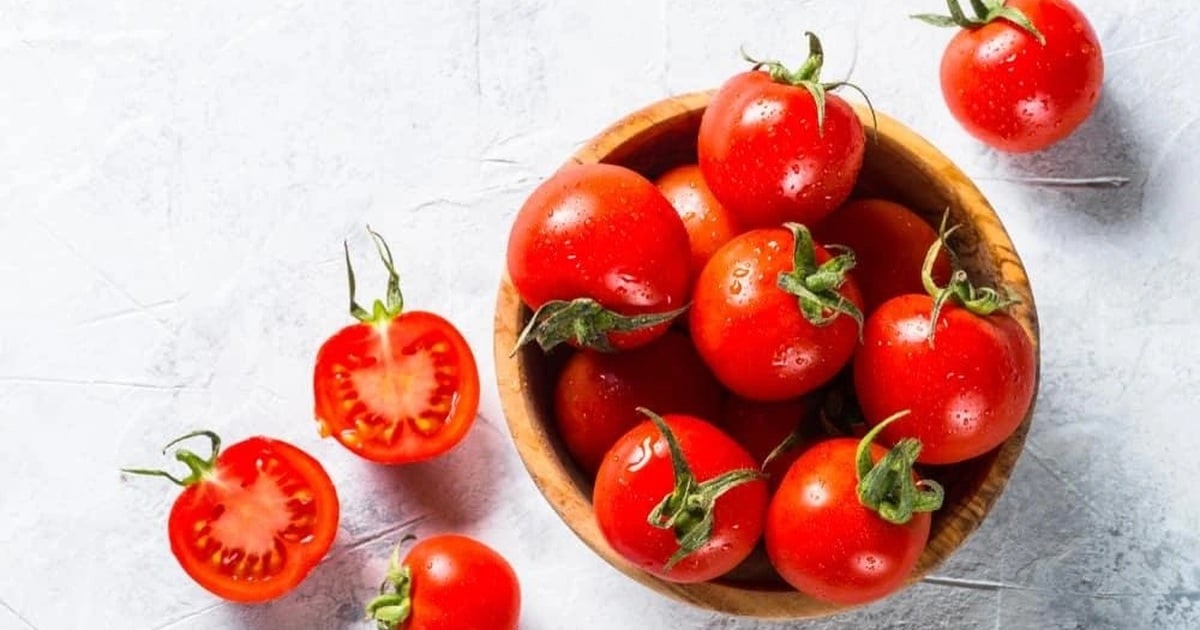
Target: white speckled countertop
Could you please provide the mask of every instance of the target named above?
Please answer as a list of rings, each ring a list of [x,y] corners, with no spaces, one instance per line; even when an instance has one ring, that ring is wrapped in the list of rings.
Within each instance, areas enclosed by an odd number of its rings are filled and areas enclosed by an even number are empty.
[[[667,95],[715,86],[741,66],[736,49],[800,60],[805,28],[823,35],[831,78],[852,72],[879,108],[912,125],[975,177],[1000,213],[1029,268],[1043,324],[1043,380],[1029,445],[992,517],[935,578],[883,603],[808,628],[1200,628],[1199,326],[1200,198],[1200,15],[1190,0],[1081,0],[1106,48],[1107,81],[1097,114],[1074,137],[1042,155],[1014,158],[986,150],[950,120],[936,87],[940,50],[950,35],[905,19],[906,13],[942,8],[940,0],[549,2],[545,0],[405,1],[0,1],[0,435],[0,630],[362,629],[361,612],[400,533],[456,530],[479,536],[509,557],[523,579],[525,629],[717,628],[747,630],[782,626],[706,615],[664,600],[603,564],[565,528],[529,482],[503,425],[491,365],[491,313],[510,219],[530,190],[582,142],[622,114]],[[370,466],[315,435],[309,371],[319,341],[348,321],[340,246],[346,237],[359,255],[364,293],[382,289],[362,227],[368,222],[390,237],[410,305],[444,313],[459,324],[476,349],[485,386],[480,422],[462,446],[442,460],[397,471]],[[320,457],[338,483],[344,507],[341,531],[330,557],[296,593],[267,606],[222,604],[189,581],[168,551],[164,520],[177,489],[152,480],[122,479],[118,466],[156,463],[161,444],[195,426],[214,427],[230,442],[260,432],[292,441]],[[1128,178],[1123,187],[1081,186],[1047,179]]]

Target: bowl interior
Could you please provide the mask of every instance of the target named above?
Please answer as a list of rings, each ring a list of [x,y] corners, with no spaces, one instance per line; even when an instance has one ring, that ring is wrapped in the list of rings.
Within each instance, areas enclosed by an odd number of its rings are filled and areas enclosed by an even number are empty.
[[[760,550],[734,572],[717,581],[690,586],[663,582],[628,564],[607,545],[596,527],[590,506],[591,482],[574,464],[553,427],[552,385],[569,351],[563,350],[545,354],[532,345],[509,357],[515,338],[530,315],[506,278],[502,282],[496,316],[496,349],[497,373],[506,415],[521,457],[538,487],[573,531],[606,560],[635,579],[667,595],[709,609],[750,616],[802,618],[826,615],[844,609],[797,593],[778,578]],[[879,115],[877,139],[872,136],[870,113],[859,108],[859,116],[869,128],[866,158],[854,197],[882,197],[907,205],[935,228],[948,208],[952,224],[962,224],[948,243],[974,281],[992,286],[1005,285],[1022,300],[1012,312],[1037,344],[1036,315],[1025,272],[998,218],[976,188],[955,166],[918,136],[884,115]],[[571,158],[575,163],[600,162],[624,165],[652,179],[674,166],[694,162],[697,131],[710,92],[671,98],[625,118],[603,133]],[[1033,408],[1020,427],[1004,444],[984,456],[962,464],[921,470],[946,486],[945,507],[934,513],[930,540],[909,582],[916,581],[937,566],[977,527],[1001,491],[1023,446]]]

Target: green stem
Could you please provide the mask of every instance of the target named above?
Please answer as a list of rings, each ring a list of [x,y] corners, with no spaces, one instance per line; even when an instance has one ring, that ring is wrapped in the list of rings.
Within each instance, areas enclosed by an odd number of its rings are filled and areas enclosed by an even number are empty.
[[[947,0],[949,16],[934,14],[918,14],[909,16],[938,27],[958,27],[970,30],[976,29],[999,20],[1007,21],[1035,38],[1042,46],[1046,44],[1045,37],[1024,12],[1016,8],[1007,6],[1004,0],[969,0],[976,16],[972,17],[966,16],[958,0]]]
[[[930,480],[914,481],[913,467],[921,449],[921,442],[913,438],[903,438],[876,463],[871,456],[872,444],[881,431],[894,422],[910,414],[906,409],[891,416],[877,425],[860,440],[856,453],[857,495],[862,505],[876,512],[886,521],[900,525],[907,523],[915,513],[935,511],[941,507],[944,499],[944,491],[938,482]]]
[[[388,273],[386,301],[376,299],[370,312],[356,302],[356,281],[349,253],[348,244],[344,241],[344,251],[348,280],[351,315],[363,323],[377,324],[394,318],[403,311],[403,298],[400,288],[399,276],[395,268],[394,261],[390,248],[384,238],[368,226],[367,229],[372,238],[378,253]]]
[[[410,617],[412,610],[412,582],[411,569],[401,561],[400,549],[408,542],[416,538],[411,535],[405,535],[393,550],[385,578],[380,588],[380,594],[366,605],[367,618],[376,622],[378,630],[397,630]]]
[[[930,321],[929,342],[933,346],[937,322],[944,307],[949,302],[954,301],[976,315],[987,316],[1019,303],[1019,299],[1008,291],[1002,296],[996,289],[989,287],[975,287],[970,281],[966,272],[960,268],[953,271],[946,287],[939,287],[933,277],[933,269],[937,259],[947,240],[960,226],[956,225],[947,229],[949,209],[943,216],[938,237],[928,250],[922,267],[922,282],[926,291],[933,299]]]
[[[562,343],[572,341],[580,346],[604,352],[614,351],[608,335],[615,333],[628,333],[669,323],[687,310],[688,306],[666,312],[627,316],[605,308],[597,301],[587,298],[580,298],[572,301],[556,300],[545,303],[535,312],[519,336],[510,356],[530,342],[536,342],[544,351],[548,351]]]
[[[856,322],[861,337],[863,323],[863,316],[859,308],[839,291],[846,281],[848,273],[856,264],[853,252],[846,248],[842,254],[832,257],[820,266],[816,264],[815,244],[807,227],[797,223],[788,223],[784,225],[794,236],[793,267],[790,271],[780,273],[777,279],[777,286],[784,291],[797,297],[800,309],[807,321],[818,327],[829,325],[840,315],[848,316]]]
[[[164,455],[173,446],[183,441],[196,437],[205,437],[209,439],[211,447],[211,454],[207,460],[186,449],[178,449],[175,454],[175,458],[188,467],[190,474],[182,478],[178,478],[163,470],[156,469],[122,468],[122,472],[139,475],[163,477],[180,486],[188,486],[196,483],[210,474],[220,453],[221,439],[216,433],[208,430],[197,430],[175,439],[165,445],[162,451]]]

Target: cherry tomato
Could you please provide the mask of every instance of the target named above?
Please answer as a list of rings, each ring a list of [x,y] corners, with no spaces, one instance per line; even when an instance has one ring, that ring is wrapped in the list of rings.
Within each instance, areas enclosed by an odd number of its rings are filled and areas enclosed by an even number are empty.
[[[124,472],[165,477],[184,488],[171,509],[168,528],[171,549],[184,571],[198,584],[222,599],[244,603],[265,602],[285,595],[301,583],[328,552],[337,534],[340,510],[335,487],[320,463],[292,444],[265,437],[253,437],[237,443],[222,451],[219,436],[209,431],[197,431],[168,444],[168,448],[185,439],[204,435],[212,442],[212,454],[206,460],[186,449],[178,449],[175,456],[190,468],[190,475],[181,479],[157,470],[128,469]]]
[[[946,304],[939,315],[932,346],[929,339],[934,300],[926,295],[905,295],[886,302],[866,321],[864,343],[855,360],[855,381],[859,402],[868,424],[875,425],[888,415],[903,409],[912,410],[913,418],[885,429],[883,436],[890,444],[903,437],[915,437],[922,441],[921,464],[951,464],[979,456],[1000,445],[1021,424],[1032,402],[1036,371],[1036,359],[1032,343],[1021,326],[1012,317],[1000,312],[983,317],[955,304]]]
[[[518,213],[510,234],[507,253],[508,273],[523,302],[538,312],[523,339],[536,339],[545,349],[565,341],[602,350],[642,346],[665,333],[668,323],[687,302],[691,277],[689,240],[684,224],[669,202],[649,180],[627,168],[603,163],[565,166],[535,190]],[[635,317],[657,315],[646,322]]]
[[[811,392],[832,379],[849,361],[856,347],[859,327],[854,317],[861,318],[862,297],[854,281],[843,274],[849,263],[846,256],[832,257],[822,248],[812,242],[805,227],[790,223],[788,228],[752,230],[730,241],[711,259],[698,278],[689,315],[689,325],[696,348],[715,375],[729,389],[746,398],[768,401],[785,400]],[[791,283],[790,292],[780,287],[781,278]],[[811,310],[806,316],[802,305]]]
[[[691,164],[674,168],[660,177],[655,183],[679,214],[687,230],[691,247],[691,266],[694,274],[698,274],[706,262],[718,249],[741,231],[732,216],[712,194],[697,165]]]
[[[882,447],[871,443],[871,433],[861,441],[853,438],[834,438],[818,443],[805,451],[790,468],[769,504],[765,533],[766,549],[772,564],[783,578],[797,590],[819,599],[849,606],[877,600],[900,589],[915,566],[928,539],[931,523],[930,511],[940,508],[944,491],[932,481],[917,482],[911,472],[912,460],[919,445],[911,441],[890,454]],[[886,470],[891,464],[910,474],[874,476],[874,485],[870,473],[875,464]],[[916,498],[911,510],[906,510],[898,497],[905,492]],[[866,482],[871,489],[868,501],[862,500],[859,487]]]
[[[925,254],[937,239],[937,232],[909,209],[899,204],[880,199],[865,199],[850,202],[829,216],[812,229],[814,238],[827,246],[838,245],[849,247],[855,253],[856,265],[850,274],[862,292],[867,314],[889,299],[903,294],[924,292],[921,275]],[[950,277],[949,259],[943,255],[938,257],[934,272],[934,279],[945,283]]]
[[[999,150],[1018,153],[1041,150],[1072,134],[1090,115],[1099,99],[1104,73],[1104,64],[1100,43],[1085,15],[1069,0],[1009,0],[1003,4],[993,0],[988,14],[971,19],[940,21],[943,25],[957,24],[966,28],[956,34],[947,47],[941,63],[941,81],[944,98],[953,116],[977,139]]]
[[[818,402],[813,396],[809,396],[777,402],[761,402],[730,395],[724,403],[719,426],[749,452],[766,476],[771,488],[776,488],[791,465],[800,455],[809,441],[817,439],[820,434],[820,426],[817,420]]]
[[[389,275],[387,304],[377,300],[371,313],[354,303],[354,280],[347,253],[347,263],[350,276],[351,312],[361,322],[344,328],[325,341],[318,351],[313,380],[316,416],[322,436],[332,436],[349,450],[370,461],[391,464],[411,463],[441,455],[460,443],[474,423],[479,403],[479,378],[474,356],[466,340],[454,325],[435,313],[419,311],[402,312],[403,302],[391,254],[381,236],[371,232]]]
[[[793,73],[777,62],[757,62],[755,70],[734,75],[717,91],[703,115],[698,136],[698,163],[712,192],[744,229],[776,227],[787,221],[812,225],[841,205],[851,193],[862,166],[865,149],[865,131],[851,106],[839,96],[824,91],[833,87],[818,82],[822,55],[819,41],[809,33],[811,53],[808,63]],[[823,109],[810,91],[818,91],[824,95]]]
[[[683,415],[650,415],[651,419],[628,431],[613,447],[601,465],[594,488],[593,503],[599,528],[611,547],[636,566],[664,580],[685,583],[710,580],[723,575],[743,561],[750,554],[760,537],[767,500],[767,488],[752,457],[726,434],[705,420]]]
[[[555,418],[559,432],[567,448],[581,468],[590,475],[594,475],[607,451],[624,434],[646,418],[636,410],[641,407],[705,418],[715,418],[720,408],[722,393],[720,386],[696,353],[687,336],[677,331],[670,331],[647,346],[620,353],[603,353],[585,350],[574,354],[566,363],[557,382],[555,392]]]
[[[367,613],[383,630],[518,630],[521,596],[518,579],[510,564],[496,551],[479,541],[463,535],[446,534],[428,538],[415,545],[401,562],[398,549],[392,560],[382,594],[368,605]]]

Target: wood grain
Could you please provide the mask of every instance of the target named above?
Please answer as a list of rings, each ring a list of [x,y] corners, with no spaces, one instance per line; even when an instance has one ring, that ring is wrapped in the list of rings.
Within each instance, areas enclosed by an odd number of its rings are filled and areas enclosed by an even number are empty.
[[[812,599],[791,589],[771,572],[760,551],[739,570],[719,581],[692,585],[671,584],[646,574],[617,555],[604,540],[592,515],[590,481],[576,468],[554,430],[550,392],[560,357],[529,347],[509,356],[529,314],[506,275],[501,281],[495,315],[494,350],[499,390],[508,425],[519,453],[534,482],[565,523],[595,552],[628,576],[665,595],[704,609],[760,618],[810,618],[830,615],[848,609]],[[1038,347],[1038,326],[1034,300],[1024,268],[998,216],[972,182],[949,160],[922,138],[886,115],[878,114],[878,139],[868,130],[867,153],[856,196],[881,196],[905,204],[935,227],[948,208],[951,223],[962,225],[948,243],[975,282],[1006,287],[1022,301],[1011,311]],[[700,92],[667,99],[625,117],[593,139],[569,160],[576,163],[614,163],[630,167],[652,178],[678,164],[694,161],[696,136],[701,116],[713,92]],[[940,468],[932,475],[948,487],[946,505],[935,514],[930,539],[908,583],[917,581],[940,565],[978,527],[1000,495],[1023,448],[1033,411],[1032,404],[1023,423],[1005,443],[989,454],[961,465]],[[870,113],[861,107],[856,110],[866,126],[871,126]]]

